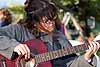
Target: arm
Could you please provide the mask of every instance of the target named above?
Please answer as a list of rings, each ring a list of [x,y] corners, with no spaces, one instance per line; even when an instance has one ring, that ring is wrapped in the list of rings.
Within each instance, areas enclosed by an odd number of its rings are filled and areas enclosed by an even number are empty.
[[[12,38],[13,37],[14,32],[12,32],[14,30],[11,28],[10,27],[7,27],[7,28],[5,27],[4,28],[0,28],[0,52],[2,55],[8,58],[11,59],[12,53],[13,53],[13,51],[16,45],[18,45],[19,44],[19,42],[17,42],[15,39]],[[11,31],[12,30],[12,31]],[[13,34],[12,34],[13,33]]]
[[[30,57],[30,51],[27,45],[26,44],[22,44],[19,42],[23,42],[23,39],[24,39],[25,42],[25,39],[23,38],[22,37],[22,41],[21,39],[20,41],[21,37],[25,36],[24,37],[26,36],[24,35],[22,36],[21,36],[21,32],[19,30],[21,29],[16,29],[21,27],[19,27],[15,25],[16,26],[8,26],[0,29],[0,53],[4,56],[9,59],[12,59],[12,56],[13,52],[17,52],[19,56],[20,54],[20,56],[23,55],[21,56],[25,55],[25,59],[29,59]],[[34,65],[34,64],[31,60],[27,62],[26,61],[25,67],[29,67],[30,65]],[[31,37],[33,38],[32,35]],[[17,34],[19,35],[16,35]]]
[[[86,61],[84,58],[83,54],[82,56],[80,56],[74,59],[69,67],[96,67],[96,62],[97,64],[96,59],[97,58],[93,57],[92,60],[91,64],[90,64],[87,62]]]
[[[98,42],[97,42],[91,41],[93,42],[88,42],[90,43],[89,47],[89,51],[88,49],[87,52],[82,56],[80,56],[74,60],[72,60],[76,62],[73,62],[72,66],[74,64],[82,66],[82,64],[86,65],[86,67],[88,66],[93,67],[91,66],[96,66],[96,62],[97,64],[96,59],[94,55],[94,53],[99,49],[100,45]],[[78,67],[77,65],[76,67]]]

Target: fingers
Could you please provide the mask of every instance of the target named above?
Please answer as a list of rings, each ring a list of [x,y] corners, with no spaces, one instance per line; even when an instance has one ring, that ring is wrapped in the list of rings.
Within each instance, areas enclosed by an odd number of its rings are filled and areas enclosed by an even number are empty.
[[[100,48],[100,44],[97,42],[93,41],[89,41],[89,49],[87,51],[84,55],[85,59],[90,59],[92,55],[96,52],[98,52],[96,51]]]
[[[29,59],[30,57],[30,50],[26,44],[20,44],[16,46],[14,50],[14,51],[18,53],[18,55],[26,56],[25,57],[25,59]]]
[[[93,54],[94,53],[100,48],[100,44],[97,42],[93,41],[89,41],[89,45],[90,43],[89,48],[89,52],[90,50]]]
[[[98,49],[100,48],[100,43],[96,42],[97,46],[97,50]]]
[[[26,44],[24,45],[26,49],[26,53],[25,58],[30,58],[30,50],[27,46]]]
[[[93,43],[92,45],[91,41],[89,41],[89,50],[92,51],[93,51]]]

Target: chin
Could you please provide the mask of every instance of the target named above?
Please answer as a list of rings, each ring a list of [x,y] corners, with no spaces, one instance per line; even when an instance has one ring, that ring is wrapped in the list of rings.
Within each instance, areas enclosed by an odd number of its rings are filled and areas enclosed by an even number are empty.
[[[46,32],[49,33],[53,32],[53,30],[49,30],[49,31]]]

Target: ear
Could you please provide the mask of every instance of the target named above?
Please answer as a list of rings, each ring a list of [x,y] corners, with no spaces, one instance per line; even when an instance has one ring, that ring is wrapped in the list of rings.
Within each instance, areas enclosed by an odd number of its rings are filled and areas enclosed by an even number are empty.
[[[34,24],[34,27],[38,26],[36,25],[38,24]]]

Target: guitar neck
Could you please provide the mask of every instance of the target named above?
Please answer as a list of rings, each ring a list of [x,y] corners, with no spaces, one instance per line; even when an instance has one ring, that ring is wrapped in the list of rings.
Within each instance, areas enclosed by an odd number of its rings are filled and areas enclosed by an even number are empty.
[[[82,52],[83,52],[88,49],[88,43],[84,43],[86,44],[82,44],[77,46],[67,48],[59,49],[61,50],[52,51],[40,54],[36,55],[35,55],[34,59],[35,57],[35,62],[38,63],[44,62],[47,61],[61,57],[75,53]]]

